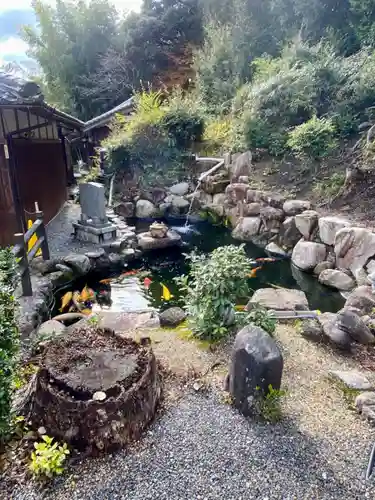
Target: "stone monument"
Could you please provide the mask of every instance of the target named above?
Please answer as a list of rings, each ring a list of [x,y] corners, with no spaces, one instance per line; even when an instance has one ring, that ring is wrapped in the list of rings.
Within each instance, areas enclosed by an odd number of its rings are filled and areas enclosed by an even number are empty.
[[[81,211],[81,217],[79,221],[73,224],[75,238],[81,241],[95,243],[99,244],[116,239],[117,233],[116,234],[117,226],[109,222],[106,212],[105,190],[102,184],[94,182],[80,183],[79,188]]]

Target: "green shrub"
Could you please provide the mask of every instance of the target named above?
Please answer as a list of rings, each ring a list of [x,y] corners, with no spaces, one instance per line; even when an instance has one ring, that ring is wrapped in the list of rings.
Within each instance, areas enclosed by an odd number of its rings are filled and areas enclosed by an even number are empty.
[[[56,475],[61,475],[64,470],[63,464],[70,453],[65,442],[62,446],[57,442],[53,442],[53,438],[46,435],[42,436],[43,442],[34,443],[35,451],[32,452],[31,457],[30,470],[34,477],[51,478]]]
[[[231,150],[232,144],[231,145],[232,133],[232,120],[228,117],[219,117],[210,120],[206,125],[204,132],[203,139],[202,152],[208,156],[212,156],[218,154]]]
[[[257,307],[249,312],[236,312],[237,319],[237,323],[242,326],[245,326],[251,323],[262,328],[263,329],[272,336],[276,329],[276,320],[273,314],[266,310],[260,307]]]
[[[9,249],[0,250],[0,441],[5,439],[9,430],[10,422],[11,399],[15,365],[19,344],[18,331],[16,323],[16,302],[13,294],[16,281],[16,266],[14,257]]]
[[[185,276],[178,280],[182,289],[186,294],[186,307],[189,317],[190,325],[194,334],[199,337],[213,341],[217,341],[226,335],[235,322],[234,304],[239,297],[246,296],[248,289],[248,277],[251,270],[251,262],[246,255],[244,246],[232,246],[219,247],[208,256],[192,254],[189,257],[191,264],[190,276]]]
[[[113,125],[111,134],[102,144],[108,150],[108,159],[111,171],[124,173],[129,172],[138,172],[142,185],[169,184],[187,177],[188,154],[193,148],[194,143],[201,140],[204,128],[204,120],[197,102],[194,106],[190,99],[185,99],[181,92],[177,91],[168,98],[163,100],[160,92],[144,92],[135,96],[135,109],[131,118],[117,117],[117,121]]]
[[[289,134],[287,144],[297,157],[319,159],[329,156],[334,151],[338,144],[336,137],[336,130],[331,120],[323,118],[320,119],[315,116],[305,123],[293,129]]]
[[[282,399],[287,394],[285,390],[278,390],[273,388],[271,384],[268,387],[268,391],[266,395],[260,395],[258,402],[258,410],[261,417],[265,420],[270,423],[276,423],[281,420],[282,415],[280,402],[281,403]]]
[[[322,198],[327,199],[333,198],[339,194],[344,185],[345,179],[346,177],[344,173],[334,172],[330,177],[316,183],[314,186],[313,190],[315,194]]]

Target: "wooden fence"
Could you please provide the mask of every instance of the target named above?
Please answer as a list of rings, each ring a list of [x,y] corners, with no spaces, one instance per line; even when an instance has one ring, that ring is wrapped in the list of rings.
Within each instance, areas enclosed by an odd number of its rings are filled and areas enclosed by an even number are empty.
[[[36,219],[32,225],[25,234],[21,233],[17,233],[14,235],[15,239],[15,245],[13,248],[13,253],[17,260],[22,287],[23,295],[26,296],[32,296],[32,288],[29,265],[40,249],[44,260],[48,260],[50,256],[45,226],[43,220],[43,212],[39,211],[37,203],[35,215]],[[29,250],[29,242],[35,236],[37,238],[33,246]]]

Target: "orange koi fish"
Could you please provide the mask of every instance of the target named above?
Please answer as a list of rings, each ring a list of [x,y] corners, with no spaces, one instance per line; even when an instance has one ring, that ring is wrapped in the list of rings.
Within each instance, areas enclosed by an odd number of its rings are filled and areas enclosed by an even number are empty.
[[[248,275],[249,278],[255,278],[257,273],[257,271],[261,270],[262,268],[263,267],[258,267],[253,269],[252,269],[250,273]]]
[[[151,284],[152,284],[152,280],[150,278],[146,277],[144,280],[144,286],[147,290],[149,289]]]
[[[108,279],[103,279],[99,281],[100,284],[104,284],[107,285],[111,283],[112,281],[112,279],[110,278],[106,278]]]

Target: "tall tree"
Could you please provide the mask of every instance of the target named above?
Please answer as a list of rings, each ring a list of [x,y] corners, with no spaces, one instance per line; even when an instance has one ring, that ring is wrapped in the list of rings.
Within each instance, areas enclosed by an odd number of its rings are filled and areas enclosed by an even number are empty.
[[[106,108],[100,98],[93,99],[87,95],[86,85],[91,76],[95,74],[100,64],[100,59],[109,50],[117,33],[118,14],[108,0],[91,0],[88,4],[83,0],[66,1],[57,0],[55,8],[41,0],[33,0],[33,7],[37,20],[37,28],[25,27],[23,31],[23,38],[28,43],[30,56],[37,60],[43,70],[46,83],[48,87],[48,96],[58,105],[84,119],[89,118]]]

